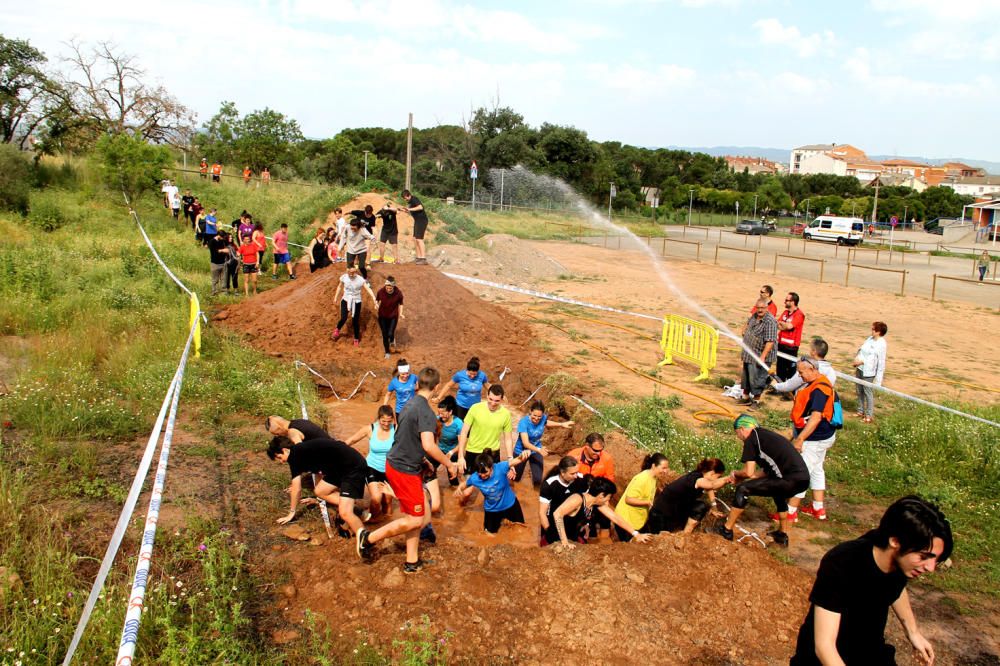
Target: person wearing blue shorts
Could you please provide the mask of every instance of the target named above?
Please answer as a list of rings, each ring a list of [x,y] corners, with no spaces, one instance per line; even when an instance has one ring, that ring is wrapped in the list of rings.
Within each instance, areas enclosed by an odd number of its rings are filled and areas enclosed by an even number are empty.
[[[278,265],[284,265],[291,280],[296,278],[292,270],[291,257],[288,246],[288,225],[283,223],[280,228],[274,235],[272,239],[274,261],[272,267],[272,279],[277,279]]]

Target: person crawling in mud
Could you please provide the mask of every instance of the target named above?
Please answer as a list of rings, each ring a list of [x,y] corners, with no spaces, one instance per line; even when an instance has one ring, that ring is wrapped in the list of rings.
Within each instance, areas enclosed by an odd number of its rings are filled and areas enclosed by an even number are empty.
[[[618,490],[615,483],[603,477],[588,476],[584,477],[586,486],[576,493],[569,495],[550,515],[549,526],[543,535],[542,545],[553,544],[561,544],[561,549],[569,549],[575,547],[576,543],[585,543],[588,538],[588,527],[593,513],[598,512],[630,536],[631,542],[645,543],[651,539],[650,535],[642,534],[610,507],[609,503]]]
[[[483,526],[485,531],[494,535],[498,532],[504,519],[516,524],[524,525],[524,515],[520,504],[512,488],[508,474],[512,468],[528,460],[532,452],[526,449],[512,459],[494,463],[492,452],[481,453],[476,457],[472,472],[466,480],[460,483],[454,494],[461,505],[465,505],[477,489],[483,494],[484,500],[483,506],[484,512]]]
[[[292,479],[288,491],[290,498],[290,512],[277,520],[278,525],[293,521],[300,503],[303,474],[313,474],[318,476],[314,490],[316,497],[337,508],[339,516],[338,525],[345,523],[355,535],[363,528],[362,520],[354,513],[355,502],[364,498],[367,466],[365,459],[360,453],[343,442],[327,437],[308,439],[295,445],[287,436],[276,436],[270,442],[266,452],[271,460],[288,464]]]
[[[916,496],[907,496],[896,501],[884,513],[878,527],[859,538],[834,547],[822,558],[809,599],[811,603],[807,616],[799,631],[796,650],[790,662],[790,666],[805,666],[838,664],[876,666],[896,664],[894,647],[886,643],[884,634],[890,607],[900,621],[917,657],[926,664],[933,664],[935,659],[933,647],[920,631],[906,589],[907,583],[933,571],[949,558],[953,545],[950,523],[936,506]]]
[[[294,445],[309,439],[330,438],[329,434],[319,425],[306,419],[295,419],[289,420],[279,416],[272,415],[265,418],[265,429],[272,435],[278,437],[287,437]]]

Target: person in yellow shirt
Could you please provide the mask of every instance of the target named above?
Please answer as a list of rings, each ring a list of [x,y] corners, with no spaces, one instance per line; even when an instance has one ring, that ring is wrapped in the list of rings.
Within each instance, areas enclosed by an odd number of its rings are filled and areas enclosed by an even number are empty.
[[[468,471],[475,469],[475,460],[478,455],[489,450],[497,461],[511,459],[513,455],[513,431],[511,414],[502,404],[504,400],[504,390],[501,384],[494,384],[489,387],[486,401],[482,401],[470,407],[463,424],[458,440],[458,463],[459,473],[464,475]],[[512,480],[515,471],[509,470],[509,475]]]
[[[666,457],[661,453],[652,453],[645,457],[642,464],[641,471],[632,478],[617,505],[615,511],[637,530],[642,530],[646,523],[656,495],[658,483],[665,480],[669,470],[669,465]],[[615,525],[615,530],[620,541],[627,542],[632,538],[632,534]]]

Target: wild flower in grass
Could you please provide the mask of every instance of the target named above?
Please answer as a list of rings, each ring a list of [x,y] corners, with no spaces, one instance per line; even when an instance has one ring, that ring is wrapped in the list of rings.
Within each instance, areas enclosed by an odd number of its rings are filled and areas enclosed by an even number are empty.
[[[208,549],[206,544],[202,543],[198,546],[198,550],[202,552],[204,552]]]

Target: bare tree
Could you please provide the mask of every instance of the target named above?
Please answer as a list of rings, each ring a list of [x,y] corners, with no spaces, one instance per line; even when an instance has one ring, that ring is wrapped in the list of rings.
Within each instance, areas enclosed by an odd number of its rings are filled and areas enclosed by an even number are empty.
[[[118,134],[129,133],[151,142],[186,146],[194,124],[194,114],[179,102],[161,85],[153,85],[148,82],[145,71],[140,68],[134,56],[118,52],[114,43],[102,42],[90,49],[73,40],[68,45],[72,54],[64,59],[71,72],[62,79],[61,102],[67,111],[106,133]]]

